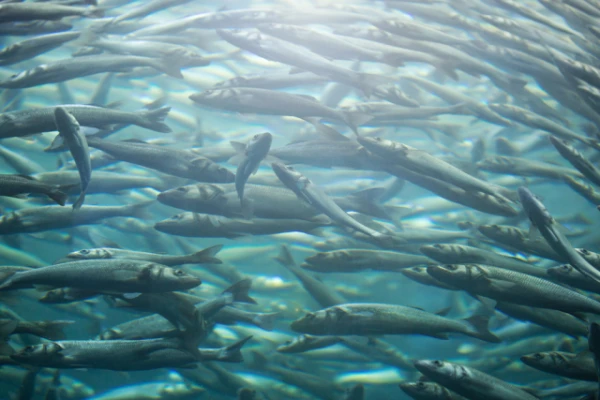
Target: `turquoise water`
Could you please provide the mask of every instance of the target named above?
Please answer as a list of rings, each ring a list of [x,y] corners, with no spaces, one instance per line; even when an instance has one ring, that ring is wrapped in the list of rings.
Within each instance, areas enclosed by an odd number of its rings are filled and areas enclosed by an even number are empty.
[[[70,194],[64,207],[39,194],[1,197],[0,265],[45,268],[82,249],[115,248],[165,255],[184,255],[222,244],[222,249],[213,255],[223,263],[172,265],[201,280],[203,284],[179,292],[210,300],[244,277],[253,281],[249,294],[258,304],[233,304],[252,317],[230,324],[218,323],[195,347],[220,348],[252,335],[241,350],[244,360],[236,363],[194,362],[195,369],[170,366],[143,371],[113,371],[88,365],[60,368],[60,383],[52,386],[53,365],[43,365],[33,384],[24,380],[29,364],[16,362],[3,350],[0,372],[0,398],[7,399],[29,387],[36,389],[30,399],[45,399],[50,387],[56,387],[61,399],[236,398],[240,387],[254,390],[258,399],[345,399],[345,391],[361,383],[365,388],[365,399],[409,399],[397,385],[420,380],[413,360],[438,359],[470,366],[502,380],[539,391],[568,387],[577,381],[539,371],[522,363],[519,357],[536,352],[562,351],[576,354],[588,350],[586,334],[571,336],[507,316],[463,290],[450,290],[422,284],[402,274],[403,269],[421,268],[446,262],[427,257],[404,266],[406,255],[423,255],[420,247],[449,243],[467,245],[512,258],[543,270],[566,262],[492,240],[477,229],[482,225],[506,225],[521,228],[529,239],[545,245],[543,237],[533,232],[515,190],[525,186],[539,197],[573,247],[596,251],[597,200],[586,200],[565,182],[566,176],[597,189],[589,174],[582,174],[554,148],[548,137],[564,139],[596,167],[598,131],[593,72],[570,80],[559,67],[561,57],[597,67],[600,51],[593,30],[600,18],[598,4],[587,1],[589,18],[580,12],[567,19],[536,1],[519,2],[570,33],[528,16],[500,1],[468,1],[286,2],[163,2],[152,12],[128,18],[127,13],[152,2],[107,0],[97,2],[105,17],[92,19],[94,7],[75,5],[87,15],[63,17],[80,36],[46,52],[1,67],[0,79],[63,59],[76,63],[75,52],[95,48],[105,52],[87,57],[126,54],[145,57],[132,66],[106,67],[103,72],[22,84],[27,87],[1,89],[2,122],[19,111],[79,103],[140,114],[170,106],[165,122],[171,132],[159,132],[135,123],[118,128],[114,115],[91,127],[79,122],[89,144],[92,163],[91,183],[82,209],[70,211],[81,190],[72,151],[46,151],[57,135],[54,118],[46,119],[42,129],[25,132],[0,124],[1,145],[0,173],[27,175]],[[503,341],[493,344],[450,330],[447,340],[404,332],[338,333],[378,351],[385,343],[399,353],[386,363],[370,354],[359,354],[342,344],[290,355],[275,350],[299,334],[289,324],[309,313],[324,309],[291,270],[276,260],[283,246],[288,248],[298,266],[315,253],[347,250],[350,256],[339,264],[325,262],[326,273],[300,269],[347,303],[376,303],[405,306],[443,315],[473,333],[465,319],[478,312],[489,318],[489,329]],[[118,290],[100,285],[89,298],[60,305],[38,301],[53,287],[81,287],[77,280],[70,285],[48,285],[37,281],[28,287],[0,292],[2,319],[25,321],[72,321],[57,338],[13,333],[5,339],[13,351],[59,340],[98,340],[102,333],[128,321],[154,314],[154,309],[135,309],[111,296],[131,293],[134,298],[146,289]],[[189,184],[227,192],[227,216],[188,215],[196,224],[185,234],[169,234],[154,225],[191,209],[170,206],[156,196]],[[200,159],[228,170],[232,179],[206,178],[192,179],[165,169],[166,154],[149,155],[142,163],[114,153],[109,160],[93,141],[132,145],[132,139],[170,150],[184,150],[192,164]],[[292,191],[307,189],[302,184],[284,185],[273,171],[272,163],[290,164],[326,197],[351,203],[341,207],[363,225],[385,236],[372,239],[330,216],[316,201],[296,198]],[[246,144],[263,131],[272,133],[271,151],[245,185],[246,208],[242,212],[232,180],[243,152],[231,141]],[[456,183],[456,173],[475,179],[494,193],[508,197],[505,212],[483,212],[443,195],[418,179],[425,176],[461,195],[488,205],[492,196]],[[383,138],[418,149],[407,172],[389,173],[401,162],[400,153],[384,156],[358,143],[354,130],[363,138]],[[222,82],[259,74],[266,78],[280,77],[284,83],[256,87],[272,91],[259,98],[239,88],[228,91]],[[8,225],[9,219],[46,206],[68,210],[46,226]],[[265,32],[278,23],[309,30],[320,40],[292,44],[281,37],[271,44]],[[266,53],[252,52],[252,39],[240,47],[228,42],[220,29],[239,34],[261,32],[270,47]],[[72,216],[97,206],[127,206],[144,206],[81,224]],[[205,13],[204,19],[150,36],[138,30]],[[191,100],[190,96],[212,90],[234,96],[219,104]],[[507,18],[527,28],[521,31],[495,27],[481,15]],[[254,215],[250,211],[310,214],[301,222]],[[529,121],[498,111],[493,104],[514,105],[529,111]],[[520,169],[494,171],[495,156],[510,156]],[[39,35],[2,34],[2,48]],[[251,226],[276,223],[276,233],[258,234]],[[74,179],[51,181],[48,172],[73,172]],[[356,250],[372,250],[362,267],[349,271],[359,260]],[[579,398],[594,391],[593,384],[576,393],[553,398]],[[388,270],[377,270],[376,257],[388,256]],[[598,292],[581,290],[577,285],[572,289],[595,301]],[[129,182],[118,188],[106,186],[118,176]],[[239,381],[228,382],[215,369],[222,368]],[[274,319],[271,327],[251,319],[260,316]],[[347,52],[331,36],[356,46]],[[191,52],[206,65],[189,66]],[[569,309],[588,323],[598,318]],[[364,35],[385,32],[385,39],[369,40]],[[382,95],[384,89],[400,92],[400,99]],[[398,29],[385,24],[396,20],[410,24]],[[441,95],[420,80],[451,92]],[[306,103],[319,106],[319,111],[303,112]],[[188,207],[202,207],[201,200],[194,198]],[[592,89],[590,97],[573,81]],[[181,70],[182,79],[163,73]],[[229,232],[204,233],[224,226]],[[180,152],[166,164],[185,158]],[[310,81],[289,83],[302,75]],[[116,129],[94,136],[99,128]],[[543,163],[527,170],[526,162]],[[13,21],[0,23],[2,33]],[[264,193],[254,198],[252,187]],[[213,206],[225,205],[221,196]],[[471,394],[465,398],[489,398]]]

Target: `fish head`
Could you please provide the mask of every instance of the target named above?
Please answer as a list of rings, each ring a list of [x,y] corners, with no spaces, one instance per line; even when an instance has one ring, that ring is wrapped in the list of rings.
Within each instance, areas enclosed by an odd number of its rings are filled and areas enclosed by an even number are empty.
[[[302,317],[294,321],[290,325],[290,327],[293,331],[301,333],[320,334],[326,334],[325,323],[325,314],[322,310],[315,312],[308,312]]]
[[[520,357],[520,360],[525,364],[529,366],[535,367],[540,366],[552,366],[561,363],[561,359],[563,362],[565,361],[561,354],[556,352],[538,352],[531,354],[525,355]]]
[[[27,346],[10,356],[12,360],[22,363],[31,363],[36,364],[50,361],[58,359],[63,348],[57,343],[51,342],[47,343]]]
[[[411,279],[418,280],[423,277],[428,277],[429,275],[427,271],[427,267],[419,266],[414,266],[416,267],[405,268],[401,269],[400,272],[407,277]]]
[[[271,163],[272,168],[276,175],[283,184],[295,192],[301,191],[307,187],[310,183],[310,180],[303,175],[292,167],[278,162]]]
[[[65,257],[75,259],[107,259],[113,257],[109,249],[101,248],[97,248],[95,249],[84,249],[74,252],[70,253]]]
[[[418,371],[435,380],[460,379],[469,375],[467,368],[461,365],[455,364],[440,360],[418,360],[413,363]]]
[[[528,189],[524,187],[519,187],[517,191],[525,212],[533,225],[537,227],[547,226],[553,223],[554,219],[553,218],[539,198]]]
[[[436,260],[445,258],[449,254],[455,254],[456,252],[451,244],[435,244],[433,245],[425,245],[420,247],[420,251],[427,256]]]
[[[547,274],[552,277],[567,277],[573,275],[577,275],[577,271],[569,264],[565,264],[560,266],[548,268],[546,271]]]
[[[246,154],[253,157],[262,158],[266,157],[267,154],[270,149],[272,142],[272,134],[268,132],[264,132],[253,136],[248,143],[246,147]]]
[[[197,185],[190,185],[182,186],[159,193],[157,197],[158,201],[164,204],[179,207],[188,208],[183,205],[189,202],[190,204],[199,203],[204,203],[217,204],[225,202],[226,200],[224,196],[225,190],[220,186],[213,184],[199,184]]]
[[[256,30],[224,29],[217,29],[217,34],[224,40],[237,47],[243,48],[249,45],[257,45],[262,42],[263,38],[260,32]]]
[[[234,98],[236,93],[235,89],[208,89],[202,92],[193,94],[188,97],[195,103],[210,106],[222,104],[229,102]]]
[[[443,399],[444,391],[443,387],[433,382],[428,382],[421,381],[417,382],[404,382],[399,385],[400,389],[410,396],[416,398],[438,398]]]
[[[348,260],[347,256],[345,257],[342,253],[349,254],[341,251],[336,251],[334,252],[320,252],[310,256],[305,259],[305,262],[309,268],[312,266],[325,266],[332,262],[335,259],[341,261]]]
[[[186,213],[180,213],[175,215],[168,219],[163,220],[158,222],[154,225],[155,229],[161,232],[169,233],[176,232],[179,227],[187,225],[194,220]]]
[[[189,289],[197,286],[202,283],[200,279],[188,273],[182,269],[176,269],[155,263],[147,263],[139,273],[138,280],[142,282],[147,282],[151,286],[155,286],[160,287],[161,291],[168,291],[165,289],[174,290],[178,290]]]
[[[475,265],[451,264],[444,265],[436,265],[427,267],[427,273],[434,278],[442,282],[461,287],[468,285],[476,281],[485,275],[483,270],[479,266]]]
[[[292,352],[295,347],[303,344],[309,342],[308,337],[307,335],[301,335],[286,341],[282,344],[277,347],[276,350],[283,353]]]

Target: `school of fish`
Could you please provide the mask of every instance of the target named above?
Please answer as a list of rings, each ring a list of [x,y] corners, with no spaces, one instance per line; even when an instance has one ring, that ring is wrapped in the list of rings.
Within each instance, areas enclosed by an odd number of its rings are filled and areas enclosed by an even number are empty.
[[[600,400],[600,248],[598,241],[600,193],[600,0],[293,0],[204,2],[187,0],[0,0],[0,400],[228,400],[402,400]]]

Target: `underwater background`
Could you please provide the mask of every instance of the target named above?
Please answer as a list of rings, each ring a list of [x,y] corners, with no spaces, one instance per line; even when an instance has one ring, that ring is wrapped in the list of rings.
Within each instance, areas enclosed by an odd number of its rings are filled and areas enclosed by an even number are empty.
[[[598,390],[594,336],[588,328],[600,315],[597,242],[600,128],[600,3],[595,0],[259,1],[0,1],[0,296],[0,399],[567,399],[594,398]],[[177,353],[150,354],[128,342],[123,354],[99,342],[130,339],[159,341]],[[437,374],[413,364],[418,360],[439,360],[461,366],[464,376]],[[97,356],[80,349],[68,357],[72,341],[94,341]],[[66,264],[50,278],[38,271]],[[150,315],[155,320],[141,327],[131,322]],[[219,350],[196,354],[197,348]]]

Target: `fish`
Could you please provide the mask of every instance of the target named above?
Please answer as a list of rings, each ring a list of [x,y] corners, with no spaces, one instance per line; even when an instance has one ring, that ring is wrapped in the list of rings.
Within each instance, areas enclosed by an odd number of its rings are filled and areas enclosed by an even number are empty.
[[[75,211],[58,206],[46,206],[29,208],[25,208],[5,214],[0,217],[0,235],[4,235],[20,233],[33,233],[72,227],[76,226],[96,223],[106,218],[142,215],[144,207],[148,206],[148,202],[121,206],[87,206]]]
[[[487,329],[487,318],[483,316],[475,316],[471,318],[472,327],[462,322],[452,320],[415,308],[397,305],[353,303],[337,305],[312,313],[308,313],[304,316],[292,322],[291,329],[296,332],[318,335],[374,335],[397,334],[420,334],[441,339],[448,339],[447,333],[459,333],[486,341],[493,342],[499,342],[498,338]]]
[[[357,272],[366,269],[371,269],[377,271],[397,271],[417,265],[430,263],[430,260],[423,256],[386,251],[378,251],[358,249],[348,249],[328,252],[319,252],[305,259],[305,261],[300,267],[317,272]]]
[[[492,400],[532,400],[537,398],[518,387],[507,383],[501,380],[479,371],[459,364],[438,360],[417,360],[414,365],[419,371],[432,380],[455,392],[468,398],[486,398]]]
[[[363,225],[351,217],[346,213],[329,197],[317,186],[312,183],[309,179],[291,167],[278,163],[272,163],[272,169],[283,184],[293,191],[296,195],[322,212],[334,221],[342,225],[358,231],[372,237],[381,238],[383,234]]]
[[[223,39],[235,46],[252,52],[266,59],[277,61],[320,75],[326,76],[330,79],[356,87],[365,92],[370,94],[375,87],[392,82],[388,78],[372,74],[355,72],[349,69],[338,66],[327,59],[302,47],[256,31],[234,31],[218,29],[217,34]]]
[[[155,110],[135,112],[126,112],[102,107],[82,105],[60,105],[67,111],[74,116],[81,126],[104,127],[114,124],[133,124],[160,132],[171,132],[170,128],[162,122],[170,111],[170,107],[163,107]],[[38,133],[56,131],[54,121],[54,107],[39,107],[10,112],[0,113],[0,138],[27,136]]]
[[[157,231],[179,236],[194,237],[203,237],[226,238],[231,239],[251,235],[269,235],[293,231],[299,231],[311,234],[319,234],[319,229],[330,224],[329,219],[315,219],[311,220],[291,219],[277,219],[255,218],[251,220],[243,218],[228,218],[222,216],[187,212],[177,214],[170,218],[155,223],[154,227]]]
[[[585,312],[596,313],[600,312],[600,303],[595,300],[582,295],[578,292],[552,282],[525,274],[494,267],[478,265],[447,265],[443,266],[428,266],[426,271],[436,279],[466,291],[472,294],[490,298],[499,301],[507,302],[534,307],[544,308],[562,311],[569,313]]]
[[[85,136],[81,133],[79,124],[75,117],[63,108],[57,106],[54,111],[56,125],[60,135],[69,149],[77,167],[79,173],[81,185],[81,191],[79,196],[72,206],[74,210],[80,209],[83,204],[89,183],[92,177],[92,169],[88,145]]]
[[[159,254],[129,250],[114,248],[104,248],[84,249],[67,254],[65,259],[72,261],[79,260],[104,259],[118,259],[137,260],[153,262],[168,266],[174,266],[186,264],[202,264],[206,263],[215,264],[222,264],[221,260],[215,257],[220,250],[222,249],[223,245],[216,245],[191,254],[178,256],[174,255]]]
[[[134,341],[126,340],[98,341],[60,341],[26,347],[19,352],[12,355],[13,359],[33,365],[48,367],[71,368],[90,368],[123,371],[147,370],[163,367],[179,367],[201,361],[217,360],[228,362],[241,362],[243,358],[239,350],[251,337],[242,340],[222,349],[200,351],[200,356],[196,356],[183,348],[181,343],[177,340],[151,339]]]
[[[448,264],[483,264],[515,271],[542,278],[547,276],[545,269],[537,267],[513,257],[510,257],[479,248],[458,244],[437,244],[431,245],[421,246],[420,251],[427,256],[438,262]]]
[[[272,135],[268,132],[260,134],[255,134],[243,150],[243,157],[240,161],[235,174],[235,185],[241,205],[243,203],[244,191],[244,187],[250,175],[255,174],[262,161],[268,154],[272,141]]]
[[[121,72],[135,67],[146,66],[165,73],[176,78],[183,78],[178,65],[168,63],[167,60],[158,60],[145,57],[141,57],[126,55],[93,55],[91,56],[84,56],[56,61],[48,64],[41,64],[34,68],[22,71],[0,82],[0,88],[7,88],[18,89],[29,88],[52,83],[64,82],[77,78],[107,72]]]
[[[506,196],[506,190],[504,190],[505,194],[502,194],[503,189],[495,187],[472,176],[444,161],[430,155],[426,152],[401,143],[385,140],[378,138],[358,138],[358,141],[369,150],[382,157],[389,162],[393,162],[413,171],[417,173],[429,176],[455,185],[467,191],[477,191],[492,195],[509,202]]]
[[[582,354],[578,355],[564,352],[551,352],[543,353],[544,352],[525,355],[520,358],[522,362],[529,366],[545,372],[578,380],[597,381],[597,375],[595,370],[593,357],[589,354]]]
[[[72,32],[66,32],[52,33],[45,35],[36,36],[10,45],[4,48],[0,52],[0,65],[9,65],[31,59],[39,55],[52,50],[66,43],[76,39],[81,35],[82,32],[74,31]]]
[[[11,4],[2,4],[0,22],[9,22],[39,20],[58,20],[64,17],[73,16],[79,16],[91,18],[95,18],[102,17],[104,13],[103,9],[92,7],[79,7],[57,4],[44,4],[15,3]]]
[[[165,292],[188,289],[201,285],[201,280],[179,269],[173,269],[160,264],[143,261],[126,260],[83,260],[46,266],[38,269],[16,272],[4,279],[0,285],[0,290],[6,290],[23,285],[50,287],[70,287],[112,293],[132,293],[130,294]]]
[[[225,183],[234,181],[234,174],[225,168],[204,157],[198,156],[191,151],[187,150],[178,150],[150,144],[136,140],[116,142],[112,142],[94,138],[88,138],[88,145],[101,150],[115,158],[158,170],[175,176],[202,181],[213,182],[220,182]]]
[[[266,89],[244,87],[217,89],[210,89],[188,96],[197,105],[239,113],[250,113],[270,115],[293,116],[302,119],[313,117],[317,117],[340,122],[348,126],[354,132],[358,132],[358,126],[370,120],[371,116],[356,113],[348,114],[340,110],[330,108],[322,104],[316,99],[310,96],[293,94]]]
[[[47,196],[59,205],[64,206],[68,197],[67,194],[60,190],[60,186],[43,183],[28,175],[18,175],[0,174],[0,196],[13,196],[17,197],[27,194],[42,194]]]
[[[574,249],[566,238],[560,231],[556,222],[544,205],[528,188],[520,187],[518,192],[525,211],[533,226],[537,229],[552,248],[563,257],[568,260],[570,264],[580,272],[590,278],[600,282],[600,271],[593,266]]]

